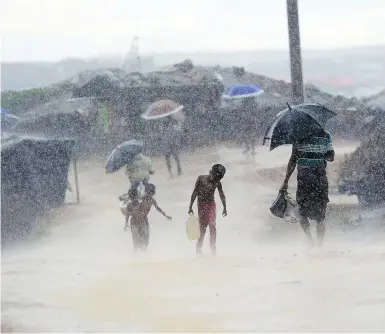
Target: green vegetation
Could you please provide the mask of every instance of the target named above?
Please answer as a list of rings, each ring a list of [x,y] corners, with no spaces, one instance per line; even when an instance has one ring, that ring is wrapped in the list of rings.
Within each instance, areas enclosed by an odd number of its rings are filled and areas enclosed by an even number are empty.
[[[9,91],[1,93],[1,106],[5,108],[11,112],[15,114],[21,114],[37,105],[45,103],[61,95],[63,95],[66,91],[66,87],[58,86],[52,86],[48,87],[40,88],[36,88],[20,91]]]

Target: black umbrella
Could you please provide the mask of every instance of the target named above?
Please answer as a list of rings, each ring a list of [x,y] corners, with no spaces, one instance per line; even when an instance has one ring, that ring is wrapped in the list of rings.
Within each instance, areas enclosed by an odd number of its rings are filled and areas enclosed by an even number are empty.
[[[336,115],[335,113],[324,106],[320,104],[306,103],[290,107],[288,104],[288,108],[280,112],[269,126],[266,131],[263,144],[264,144],[266,140],[270,140],[270,150],[272,150],[279,146],[287,144],[293,144],[299,142],[317,132],[325,127],[327,121]]]
[[[112,173],[118,171],[122,167],[127,164],[131,164],[136,155],[142,152],[143,148],[143,143],[135,139],[126,141],[121,144],[114,149],[108,158],[107,162],[105,167],[106,173]]]

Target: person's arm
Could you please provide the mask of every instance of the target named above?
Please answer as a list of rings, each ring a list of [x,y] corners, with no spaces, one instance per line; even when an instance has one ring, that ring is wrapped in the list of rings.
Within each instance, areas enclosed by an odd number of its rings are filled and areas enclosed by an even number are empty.
[[[152,175],[155,173],[155,172],[152,167],[152,162],[150,158],[148,158],[148,162],[149,174]]]
[[[133,210],[133,206],[132,203],[128,203],[126,207],[126,223],[128,220],[132,215]]]
[[[227,215],[226,198],[224,192],[223,193],[223,188],[221,182],[219,182],[217,186],[217,187],[220,197],[223,207],[223,214],[222,212],[223,217],[227,216]]]
[[[130,178],[131,172],[130,167],[127,163],[125,170],[125,175],[129,178]]]
[[[280,190],[283,191],[287,191],[288,185],[289,180],[294,171],[296,167],[297,163],[296,149],[293,147],[292,154],[289,160],[287,168],[286,176],[284,180]]]
[[[165,213],[158,205],[155,199],[153,199],[153,204],[157,211],[159,212],[169,220],[173,219]]]
[[[137,165],[134,160],[131,164],[126,164],[126,175],[130,181],[131,183],[134,176],[137,171]]]
[[[331,162],[333,162],[335,158],[335,154],[334,150],[330,150],[332,151],[328,151],[325,155],[325,160]]]
[[[199,176],[196,181],[194,189],[191,196],[189,209],[188,213],[191,214],[193,214],[193,210],[192,207],[194,203],[198,193],[198,190],[200,182],[200,176]]]
[[[132,203],[130,202],[128,202],[126,206],[127,210],[127,212],[129,212],[130,214],[130,216],[133,211],[134,207]]]
[[[332,138],[330,134],[328,137],[328,142],[327,153],[325,155],[325,160],[331,162],[333,162],[335,157],[335,154],[332,142]]]

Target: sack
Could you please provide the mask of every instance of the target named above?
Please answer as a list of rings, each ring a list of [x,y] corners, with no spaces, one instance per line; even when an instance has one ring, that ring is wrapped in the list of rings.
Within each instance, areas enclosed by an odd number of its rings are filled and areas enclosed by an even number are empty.
[[[280,191],[276,199],[270,209],[271,213],[277,217],[285,220],[291,223],[296,223],[299,221],[299,217],[298,206],[295,200],[294,201],[291,197],[289,193]]]
[[[271,213],[277,217],[282,219],[285,217],[285,213],[287,208],[288,203],[287,202],[286,193],[281,191],[280,191],[277,198],[276,199],[273,204],[270,208]]]

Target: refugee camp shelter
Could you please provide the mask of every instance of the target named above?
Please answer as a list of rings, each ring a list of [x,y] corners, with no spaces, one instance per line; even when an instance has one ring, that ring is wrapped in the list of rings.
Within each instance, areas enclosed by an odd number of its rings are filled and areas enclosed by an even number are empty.
[[[76,152],[85,151],[85,147],[89,142],[89,138],[92,137],[92,124],[97,114],[95,105],[92,99],[88,98],[69,98],[67,95],[36,107],[30,110],[22,115],[18,124],[13,130],[14,133],[23,134],[28,134],[34,136],[42,136],[46,138],[61,139],[74,139],[77,143],[76,148]]]
[[[39,215],[52,208],[56,208],[64,203],[67,186],[67,180],[73,146],[75,141],[66,139],[51,139],[26,136],[5,135],[1,138],[1,224],[2,240],[16,239],[24,236],[32,229]]]

